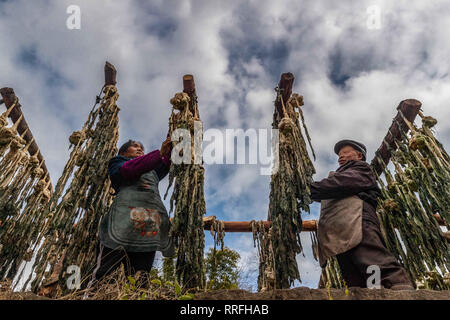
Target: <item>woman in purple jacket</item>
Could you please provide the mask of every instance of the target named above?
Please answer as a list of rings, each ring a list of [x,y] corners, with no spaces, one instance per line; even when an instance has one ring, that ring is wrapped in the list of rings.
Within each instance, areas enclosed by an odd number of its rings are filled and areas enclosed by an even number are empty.
[[[125,269],[128,275],[141,271],[149,272],[152,267],[156,251],[161,251],[165,257],[174,255],[173,245],[168,235],[170,224],[168,214],[159,194],[158,185],[159,181],[165,177],[169,171],[170,165],[171,140],[168,136],[159,149],[144,155],[144,148],[141,142],[130,140],[122,145],[117,156],[109,160],[108,174],[116,196],[109,211],[102,220],[99,233],[99,249],[97,262],[89,288],[94,280],[98,280],[115,270],[121,263],[125,261]]]

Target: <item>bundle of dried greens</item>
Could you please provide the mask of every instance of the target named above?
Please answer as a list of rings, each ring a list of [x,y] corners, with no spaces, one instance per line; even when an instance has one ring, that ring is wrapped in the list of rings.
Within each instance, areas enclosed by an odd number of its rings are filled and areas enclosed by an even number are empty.
[[[223,250],[224,245],[225,229],[225,225],[223,221],[216,219],[215,215],[210,217],[208,217],[211,222],[210,233],[214,240],[214,246],[213,251],[214,261],[216,261],[216,255],[217,247],[220,246],[220,250]]]
[[[103,97],[97,97],[97,101],[82,129],[73,133],[69,139],[72,150],[69,159],[57,184],[54,193],[45,209],[45,222],[35,227],[41,232],[38,241],[40,245],[33,266],[33,270],[24,285],[24,289],[30,280],[35,276],[32,282],[32,289],[35,293],[41,285],[46,286],[59,282],[62,294],[68,290],[65,284],[67,266],[72,265],[79,266],[82,280],[88,278],[95,264],[96,256],[97,237],[100,220],[107,211],[112,201],[110,182],[107,174],[108,160],[117,154],[118,130],[118,113],[120,109],[116,104],[119,95],[114,85],[105,85],[102,89]]]
[[[18,275],[20,267],[23,261],[30,261],[33,252],[32,248],[37,238],[36,225],[42,221],[43,217],[40,210],[50,198],[51,192],[50,180],[42,168],[44,162],[38,160],[39,149],[31,156],[28,150],[34,142],[33,137],[27,142],[24,138],[28,131],[28,126],[19,137],[17,129],[23,118],[22,112],[11,127],[7,127],[8,123],[7,119],[12,111],[19,103],[12,89],[4,88],[1,93],[9,96],[15,100],[0,117],[0,279],[6,278],[13,279]]]
[[[311,202],[309,186],[312,181],[312,176],[315,170],[308,154],[298,118],[302,113],[303,97],[294,93],[285,106],[281,92],[277,87],[277,99],[274,103],[282,106],[280,115],[279,108],[275,108],[273,128],[279,130],[279,158],[278,170],[272,175],[269,210],[269,219],[272,223],[272,244],[274,252],[275,266],[275,288],[289,288],[293,283],[295,279],[301,280],[295,256],[302,251],[300,236],[302,227],[301,210],[309,212],[309,206]],[[302,115],[303,126],[306,128]],[[309,136],[305,131],[309,141]]]
[[[170,201],[170,212],[172,212],[175,204],[174,216],[171,231],[171,235],[174,239],[177,249],[176,273],[178,281],[186,288],[205,288],[204,258],[203,260],[204,243],[203,215],[207,211],[204,196],[204,169],[202,165],[197,163],[194,145],[201,143],[202,135],[194,137],[194,126],[201,124],[196,98],[191,104],[191,99],[185,92],[175,94],[170,102],[173,107],[169,122],[169,134],[173,137],[173,133],[178,129],[186,129],[190,137],[184,136],[183,139],[193,138],[187,149],[182,150],[185,154],[181,156],[188,160],[178,164],[172,162],[169,174],[169,185],[165,195],[165,199],[170,186],[174,185]],[[173,141],[173,152],[176,152],[179,142]]]
[[[444,274],[450,270],[450,245],[443,235],[435,215],[439,213],[448,229],[449,224],[450,200],[450,163],[449,158],[442,145],[435,138],[429,127],[436,124],[436,120],[418,113],[422,116],[422,128],[418,128],[403,117],[410,130],[410,139],[403,132],[401,141],[395,141],[397,149],[392,158],[395,172],[394,176],[383,164],[386,184],[379,176],[378,180],[382,191],[382,195],[377,211],[384,230],[383,231],[388,248],[404,266],[414,281],[425,279],[430,272],[436,275],[434,279],[437,288],[450,288],[444,280]],[[379,163],[384,164],[380,158]]]
[[[252,231],[253,235],[254,245],[257,248],[259,260],[258,290],[260,292],[262,292],[275,289],[274,253],[273,252],[271,228],[267,232],[264,225],[264,221],[256,221],[252,220],[251,223]]]

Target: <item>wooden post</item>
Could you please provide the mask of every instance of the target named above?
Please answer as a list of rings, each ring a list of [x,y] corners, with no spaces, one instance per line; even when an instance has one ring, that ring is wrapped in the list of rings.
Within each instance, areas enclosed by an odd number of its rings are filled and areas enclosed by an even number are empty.
[[[197,97],[196,92],[195,83],[193,75],[189,74],[183,76],[183,92],[188,94],[190,98],[190,110],[194,116],[194,106],[197,102]]]
[[[105,77],[105,85],[116,85],[116,78],[117,72],[115,68],[112,64],[107,61],[106,61],[104,69]]]
[[[392,155],[392,151],[396,151],[395,140],[400,140],[402,131],[406,134],[409,130],[409,128],[401,116],[400,111],[401,111],[405,118],[412,123],[413,123],[422,105],[420,101],[413,99],[408,99],[400,102],[399,106],[397,108],[398,112],[391,125],[385,137],[382,142],[380,147],[376,150],[375,156],[371,162],[371,165],[376,173],[379,175],[383,172],[383,166],[378,162],[377,157],[378,156],[382,159],[385,165],[388,164]],[[400,124],[400,129],[397,124],[398,123]]]
[[[40,163],[42,162],[41,168],[43,169],[46,176],[45,180],[49,183],[50,177],[45,162],[41,153],[35,140],[34,139],[28,150],[29,154],[32,155],[36,154],[38,152],[37,156]],[[6,107],[8,109],[12,106],[17,98],[13,89],[6,87],[0,89],[0,93],[2,97]],[[26,131],[24,136],[24,140],[28,143],[33,139],[33,136],[24,116],[18,125],[17,130],[19,135],[21,135]],[[21,105],[18,101],[16,105],[9,115],[13,123],[17,122],[22,114]],[[50,182],[50,189],[52,189],[52,186]]]
[[[289,72],[290,73],[283,73],[280,78],[279,85],[278,83],[278,88],[280,91],[283,103],[285,106],[292,93],[292,89],[293,85],[295,79],[293,74]],[[275,127],[278,127],[278,124],[284,115],[283,114],[283,110],[281,100],[277,99],[276,98],[275,105],[276,111],[274,115],[274,121],[272,125]]]

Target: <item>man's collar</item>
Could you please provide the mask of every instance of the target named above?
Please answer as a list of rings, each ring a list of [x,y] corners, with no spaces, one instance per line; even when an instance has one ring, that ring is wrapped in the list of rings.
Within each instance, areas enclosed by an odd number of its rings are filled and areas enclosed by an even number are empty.
[[[350,160],[348,161],[343,165],[339,167],[336,171],[337,172],[343,171],[344,170],[356,163],[362,162],[366,162],[362,160]]]

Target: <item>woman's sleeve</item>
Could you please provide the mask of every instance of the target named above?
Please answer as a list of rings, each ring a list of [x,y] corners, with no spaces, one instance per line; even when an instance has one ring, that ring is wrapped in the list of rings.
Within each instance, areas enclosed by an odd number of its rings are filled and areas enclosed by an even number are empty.
[[[164,156],[162,162],[155,170],[158,176],[158,179],[161,180],[169,173],[170,167],[170,156],[168,155]]]
[[[164,162],[163,158],[160,154],[160,150],[155,150],[147,154],[127,161],[120,167],[120,172],[123,177],[127,180],[136,180],[144,173],[155,169]]]

